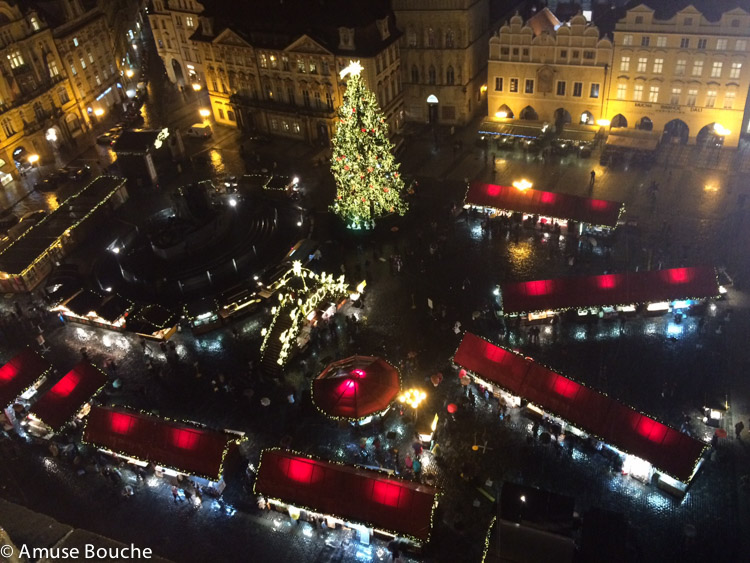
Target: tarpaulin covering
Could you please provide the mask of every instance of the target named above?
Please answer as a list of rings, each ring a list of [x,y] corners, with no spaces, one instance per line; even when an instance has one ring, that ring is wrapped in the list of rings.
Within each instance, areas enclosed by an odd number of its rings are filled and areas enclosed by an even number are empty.
[[[88,362],[82,362],[77,365],[61,379],[38,400],[31,406],[30,413],[43,422],[55,432],[59,431],[107,382],[107,376],[101,371]]]
[[[594,276],[574,277],[501,284],[503,312],[509,314],[565,309],[647,303],[699,298],[714,297],[719,295],[718,283],[714,269],[710,267],[687,267],[654,271],[632,272]]]
[[[597,225],[612,227],[616,227],[623,203],[531,189],[521,190],[512,186],[502,186],[477,182],[471,182],[467,195],[465,203],[470,205],[494,208],[500,210],[516,212],[587,223]]]
[[[352,356],[329,364],[312,383],[312,398],[317,407],[330,416],[357,419],[363,418],[386,409],[397,396],[400,390],[400,379],[397,369],[381,358],[365,356]]]
[[[0,368],[0,410],[6,408],[20,395],[39,381],[52,366],[35,351],[28,348],[21,352]]]
[[[272,449],[263,451],[255,485],[255,491],[267,497],[323,514],[403,535],[407,535],[422,541],[429,540],[433,507],[438,490],[433,487],[389,477],[376,471],[317,460],[286,451]]]
[[[516,353],[488,342],[472,333],[466,333],[454,357],[454,363],[477,376],[533,403],[552,415],[557,416],[586,432],[595,436],[621,451],[631,454],[649,462],[658,469],[686,483],[691,479],[695,467],[707,445],[703,442],[684,434],[597,391],[584,386]]]
[[[88,416],[83,438],[84,442],[89,443],[103,449],[192,475],[200,476],[215,481],[221,477],[223,460],[232,438],[227,434],[190,425],[166,420],[157,417],[128,410],[105,407],[94,407]]]

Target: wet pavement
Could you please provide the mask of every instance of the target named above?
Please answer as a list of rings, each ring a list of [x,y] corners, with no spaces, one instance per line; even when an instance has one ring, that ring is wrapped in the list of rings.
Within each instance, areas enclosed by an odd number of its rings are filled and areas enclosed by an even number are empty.
[[[550,157],[545,161],[517,150],[500,153],[475,145],[472,128],[457,132],[465,147],[455,153],[449,131],[412,130],[401,170],[419,180],[419,191],[397,233],[388,230],[368,238],[339,240],[325,211],[335,189],[327,169],[316,165],[321,150],[280,139],[262,147],[243,142],[239,132],[216,126],[213,140],[188,145],[189,154],[208,153],[213,166],[168,173],[157,197],[190,179],[236,175],[266,168],[302,177],[305,206],[315,213],[314,237],[323,242],[321,268],[337,273],[342,263],[351,282],[369,278],[365,308],[351,311],[361,319],[355,329],[338,317],[337,329],[298,355],[279,382],[264,380],[248,363],[258,364],[261,328],[268,324],[268,314],[259,313],[225,328],[197,337],[183,331],[174,336],[177,354],[166,356],[152,343],[147,356],[134,336],[73,324],[61,325],[55,316],[42,321],[47,355],[62,374],[80,359],[82,347],[97,366],[114,359],[121,387],[107,386],[103,400],[247,433],[241,456],[229,461],[224,505],[208,501],[198,508],[173,500],[167,485],[154,479],[132,483],[136,495],[126,499],[100,472],[93,452],[53,457],[45,444],[24,442],[15,437],[0,437],[0,496],[63,522],[154,550],[158,555],[177,561],[270,561],[332,561],[379,560],[377,551],[358,556],[350,538],[297,528],[286,515],[258,510],[245,469],[248,462],[256,466],[260,449],[284,443],[299,451],[350,463],[396,465],[385,452],[396,447],[401,470],[415,432],[410,412],[389,411],[382,428],[366,427],[359,433],[325,419],[310,402],[309,381],[329,359],[359,353],[382,355],[401,367],[405,386],[420,386],[429,395],[418,416],[442,415],[437,437],[442,459],[424,453],[424,478],[444,489],[431,542],[421,560],[479,562],[493,508],[476,486],[507,480],[573,496],[579,515],[596,506],[626,514],[629,561],[703,561],[712,556],[738,562],[747,551],[748,499],[748,437],[723,439],[681,502],[614,471],[610,461],[583,446],[563,449],[531,438],[532,423],[516,410],[503,420],[476,387],[467,399],[450,362],[460,338],[451,330],[457,320],[463,328],[507,345],[677,427],[689,416],[691,433],[707,440],[713,430],[703,424],[698,410],[707,399],[729,400],[730,412],[723,422],[731,437],[734,423],[750,416],[748,381],[748,261],[747,178],[745,149],[707,153],[694,147],[666,147],[652,170],[602,168],[597,158]],[[700,264],[724,266],[736,281],[726,299],[707,311],[702,331],[695,316],[676,323],[671,316],[635,318],[621,328],[618,322],[565,323],[543,329],[539,343],[531,343],[523,330],[502,331],[499,322],[484,312],[500,282],[583,274]],[[508,233],[483,231],[479,217],[449,214],[451,202],[462,203],[466,178],[503,183],[526,177],[536,188],[587,196],[590,170],[597,172],[593,196],[625,202],[628,227],[618,229],[609,249],[579,249],[575,241],[554,241],[535,230],[525,231],[517,240]],[[201,102],[200,93],[180,96],[158,81],[159,68],[152,64],[151,94],[146,106],[150,126],[196,121],[191,113]],[[16,298],[0,298],[0,361],[4,362],[38,336],[37,319],[11,324],[8,316]],[[133,216],[154,204],[153,193],[137,193],[122,213]],[[83,265],[99,250],[92,243],[71,258]],[[45,206],[45,196],[32,192],[21,204]],[[653,180],[661,185],[655,202],[645,189]],[[402,256],[403,270],[392,270],[391,255]],[[428,379],[439,370],[445,378],[437,388]],[[460,406],[454,420],[444,409],[449,402]],[[694,541],[685,533],[691,525],[698,533]],[[372,445],[376,435],[382,439],[380,453]],[[102,148],[94,148],[94,158],[106,157]]]

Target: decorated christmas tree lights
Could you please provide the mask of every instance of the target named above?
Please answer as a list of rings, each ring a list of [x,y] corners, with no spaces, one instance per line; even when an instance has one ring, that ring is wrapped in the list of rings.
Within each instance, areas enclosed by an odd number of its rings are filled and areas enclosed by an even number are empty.
[[[360,75],[362,68],[358,61],[353,62],[340,73],[342,78],[349,76],[343,103],[339,111],[339,121],[333,143],[331,167],[337,186],[337,195],[331,209],[343,219],[350,229],[371,229],[376,219],[392,213],[403,215],[407,209],[407,204],[402,198],[404,183],[398,170],[398,165],[392,153],[393,146],[387,137],[388,127],[373,93],[365,87]]]

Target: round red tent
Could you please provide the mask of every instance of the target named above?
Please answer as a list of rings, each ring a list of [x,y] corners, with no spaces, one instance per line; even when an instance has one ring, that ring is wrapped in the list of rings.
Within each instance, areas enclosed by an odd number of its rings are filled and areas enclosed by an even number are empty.
[[[329,416],[357,420],[385,410],[398,395],[400,391],[400,377],[396,368],[381,358],[366,356],[354,356],[330,363],[312,383],[312,400],[318,408]]]

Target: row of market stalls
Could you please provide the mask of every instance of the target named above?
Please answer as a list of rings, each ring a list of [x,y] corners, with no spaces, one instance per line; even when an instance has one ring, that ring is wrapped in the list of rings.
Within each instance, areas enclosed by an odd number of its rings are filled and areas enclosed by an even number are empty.
[[[672,494],[683,495],[700,467],[707,444],[660,422],[595,390],[562,375],[521,354],[491,343],[471,333],[465,333],[453,359],[454,363],[513,406],[520,406],[526,402],[526,412],[533,417],[547,417],[559,425],[563,432],[586,438],[595,438],[623,457],[623,472],[650,484],[655,479],[660,488]]]
[[[513,186],[502,186],[474,181],[470,183],[466,194],[464,208],[473,208],[485,213],[506,215],[521,214],[524,221],[531,217],[537,217],[540,223],[548,226],[559,225],[561,232],[579,235],[584,233],[595,234],[607,234],[615,228],[624,209],[624,203],[532,189],[527,184],[519,183]],[[571,229],[574,223],[575,230]]]
[[[714,267],[684,267],[654,271],[631,272],[593,276],[573,276],[549,280],[539,280],[501,284],[498,297],[500,307],[503,314],[510,317],[519,317],[525,321],[546,321],[566,310],[576,309],[578,317],[595,316],[606,317],[638,313],[639,308],[647,314],[659,314],[669,312],[685,312],[711,298],[717,297],[726,291],[718,282]]]
[[[599,128],[593,125],[579,124],[565,124],[561,130],[557,131],[554,126],[547,122],[526,119],[514,120],[509,114],[502,118],[496,117],[488,118],[481,123],[478,132],[481,138],[494,140],[498,149],[509,148],[516,146],[527,149],[542,148],[538,145],[543,138],[550,139],[553,150],[559,154],[577,153],[581,156],[589,156],[595,143]]]

